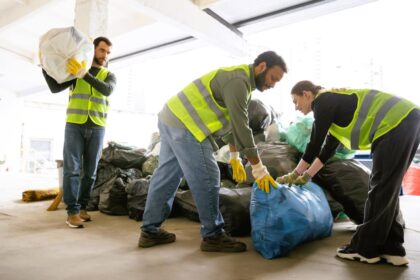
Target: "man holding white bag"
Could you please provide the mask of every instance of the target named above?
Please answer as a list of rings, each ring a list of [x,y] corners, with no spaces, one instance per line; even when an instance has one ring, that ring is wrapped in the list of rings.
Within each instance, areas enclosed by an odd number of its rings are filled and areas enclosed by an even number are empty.
[[[60,92],[65,89],[70,88],[65,131],[63,155],[63,197],[66,204],[68,217],[66,223],[71,228],[83,228],[83,222],[90,221],[91,217],[85,210],[90,197],[90,193],[96,178],[96,172],[102,149],[109,103],[108,98],[114,90],[116,83],[116,76],[106,68],[112,44],[107,37],[99,37],[94,40],[94,56],[91,68],[88,71],[86,60],[78,61],[75,57],[68,59],[65,70],[75,78],[60,84],[43,69],[43,74],[52,93]],[[83,178],[79,173],[83,166]]]

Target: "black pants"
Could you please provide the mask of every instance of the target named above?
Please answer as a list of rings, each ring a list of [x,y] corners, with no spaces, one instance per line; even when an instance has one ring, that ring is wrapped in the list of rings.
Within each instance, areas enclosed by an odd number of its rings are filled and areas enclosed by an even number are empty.
[[[368,258],[377,257],[383,254],[405,256],[406,252],[403,246],[404,240],[404,228],[399,205],[399,200],[400,190],[403,178],[412,161],[420,142],[420,110],[415,109],[395,128],[375,141],[372,146],[373,165],[369,185],[369,190],[365,208],[364,221],[357,229],[351,240],[351,247],[361,255]]]

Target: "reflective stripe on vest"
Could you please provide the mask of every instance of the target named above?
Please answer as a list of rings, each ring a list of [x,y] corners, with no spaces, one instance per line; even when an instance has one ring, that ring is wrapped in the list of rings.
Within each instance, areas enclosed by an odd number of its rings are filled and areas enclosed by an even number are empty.
[[[351,149],[357,150],[359,145],[359,141],[361,132],[361,127],[367,116],[370,107],[374,97],[378,92],[377,90],[371,90],[366,96],[364,99],[357,117],[355,126],[353,128],[351,132]]]
[[[71,97],[71,99],[84,99],[89,100],[89,99],[93,102],[101,104],[107,106],[109,106],[109,102],[108,100],[103,98],[99,98],[85,94],[77,93],[73,93]]]
[[[84,110],[80,109],[67,109],[67,114],[84,115],[97,116],[95,117],[106,118],[107,116],[106,112],[105,114],[100,112]]]
[[[333,123],[328,131],[348,148],[355,150],[361,150],[370,149],[371,145],[374,141],[394,128],[417,106],[409,101],[386,93],[373,90],[360,90],[354,89],[352,90],[337,90],[327,91],[333,93],[350,95],[355,94],[358,99],[357,106],[352,120],[347,127],[341,127]]]
[[[248,78],[250,77],[250,70],[248,65],[234,66],[236,67],[223,68],[213,71],[205,75],[191,83],[175,96],[170,99],[167,103],[168,107],[172,111],[194,136],[199,142],[203,141],[206,137],[228,125],[230,121],[230,117],[227,108],[220,106],[214,99],[210,86],[211,81],[216,75],[219,70],[228,71],[243,70]],[[249,87],[248,92],[248,101],[250,97],[251,90]]]
[[[67,122],[81,124],[85,123],[89,117],[96,124],[100,126],[105,126],[106,124],[107,113],[109,105],[108,97],[103,95],[88,83],[82,79],[77,79],[75,88],[70,93],[67,111]],[[107,69],[102,67],[97,73],[96,78],[102,81],[105,80],[109,72]]]

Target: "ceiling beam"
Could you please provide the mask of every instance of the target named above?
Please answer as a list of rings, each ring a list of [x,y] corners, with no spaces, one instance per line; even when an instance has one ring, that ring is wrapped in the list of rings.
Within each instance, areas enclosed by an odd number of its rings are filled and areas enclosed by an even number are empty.
[[[176,26],[189,35],[225,50],[234,56],[240,57],[248,55],[248,44],[243,38],[225,25],[203,11],[197,6],[189,0],[135,0],[141,7],[141,9],[146,15],[151,17],[158,21],[163,22],[172,26]]]
[[[193,3],[202,9],[209,7],[210,5],[216,2],[222,1],[220,0],[192,0]]]
[[[99,36],[108,36],[108,23],[109,19],[108,12],[108,0],[76,0],[75,9],[75,16],[74,25],[76,29],[84,33],[88,38],[92,40]]]
[[[379,0],[313,0],[309,1],[278,10],[234,23],[235,27],[248,34],[255,33],[272,28],[290,24],[314,18],[347,9],[377,1]]]
[[[22,3],[18,2],[14,7],[2,12],[0,19],[0,32],[7,28],[17,24],[26,18],[38,12],[53,3],[60,0],[33,0]]]
[[[24,54],[23,52],[17,51],[16,52],[16,48],[14,48],[5,44],[5,43],[0,40],[0,57],[4,55],[6,57],[10,59],[16,59],[23,62],[30,64],[34,64],[34,60],[31,56],[30,54]],[[0,72],[1,74],[1,70]]]
[[[32,0],[30,1],[16,1],[15,5],[11,8],[2,12],[2,16],[0,18],[0,32],[13,27],[17,25],[24,20],[29,17],[39,12],[48,7],[52,4],[59,2],[61,0]],[[34,65],[37,58],[18,49],[0,40],[0,55],[6,55],[7,57],[17,59],[18,61]]]

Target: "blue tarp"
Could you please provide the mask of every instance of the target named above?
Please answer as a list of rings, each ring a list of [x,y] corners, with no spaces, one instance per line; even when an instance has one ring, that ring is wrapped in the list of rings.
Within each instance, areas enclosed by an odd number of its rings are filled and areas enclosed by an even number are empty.
[[[270,259],[283,256],[291,250],[303,242],[327,237],[331,235],[333,220],[327,200],[321,188],[314,183],[310,182],[303,186],[296,186],[278,185],[277,189],[272,188],[270,193],[263,192],[254,184],[250,203],[251,225],[252,229],[251,234],[254,247],[264,258]]]

